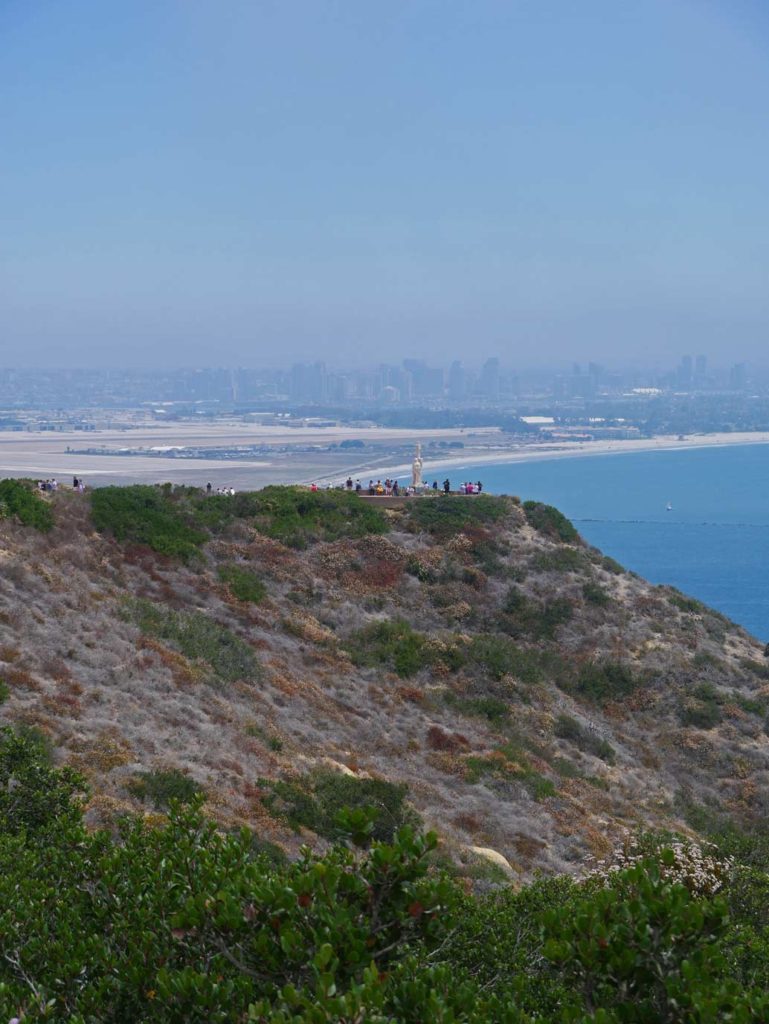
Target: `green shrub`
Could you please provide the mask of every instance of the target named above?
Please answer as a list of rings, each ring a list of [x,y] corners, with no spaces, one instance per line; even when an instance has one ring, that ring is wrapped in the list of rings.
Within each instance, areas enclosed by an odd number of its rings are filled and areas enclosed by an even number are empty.
[[[664,875],[676,856],[667,849],[629,869],[580,882],[568,877],[541,879],[520,889],[498,882],[479,897],[455,885],[441,870],[435,835],[419,836],[409,824],[401,787],[376,789],[370,781],[318,774],[279,795],[263,784],[276,810],[314,824],[341,840],[320,857],[307,848],[289,863],[278,849],[246,829],[222,831],[201,815],[199,794],[189,806],[172,805],[165,828],[127,819],[111,831],[85,828],[78,776],[40,761],[38,747],[3,729],[0,733],[0,1020],[108,1022],[312,1024],[335,1022],[477,1024],[748,1024],[769,1019],[766,919],[769,879],[758,867],[734,872],[721,899],[696,896]],[[513,774],[537,800],[553,795],[554,785],[527,766],[514,746],[487,760],[488,782],[503,798],[512,776],[504,757],[516,757]],[[527,858],[544,844],[522,832],[514,845]],[[391,842],[372,838],[378,828]]]
[[[615,751],[607,741],[594,735],[583,727],[577,720],[565,714],[560,714],[556,720],[554,727],[554,735],[559,738],[564,739],[572,743],[581,751],[595,755],[610,764],[614,763],[615,757]]]
[[[134,485],[126,487],[113,486],[95,489],[91,493],[92,519],[97,530],[112,534],[117,540],[143,544],[161,554],[186,560],[197,553],[208,535],[195,524],[194,517],[186,508],[182,496],[175,496],[169,487]]]
[[[722,719],[722,707],[725,698],[709,683],[703,682],[694,688],[691,694],[678,709],[678,717],[682,724],[708,730],[715,727]]]
[[[88,794],[87,786],[83,777],[70,768],[56,769],[51,766],[48,741],[41,741],[37,732],[17,730],[4,726],[0,728],[0,837],[22,835],[45,837],[51,828],[62,822],[70,823],[80,817],[80,800]]]
[[[265,585],[257,574],[250,570],[237,565],[226,565],[219,568],[219,579],[228,585],[231,592],[240,601],[257,604],[262,602],[266,596],[267,592]]]
[[[598,607],[606,607],[611,601],[610,595],[605,589],[595,582],[590,581],[583,584],[582,591],[585,601]]]
[[[494,724],[501,724],[510,718],[510,708],[507,702],[497,697],[489,696],[470,698],[461,698],[450,692],[445,697],[448,704],[462,714],[484,717]]]
[[[273,781],[260,780],[260,784],[268,793],[262,800],[271,812],[284,819],[294,828],[305,827],[328,839],[338,838],[345,833],[345,823],[340,817],[341,811],[369,809],[372,817],[370,840],[391,841],[400,827],[418,822],[417,814],[406,804],[407,786],[380,779],[360,778],[322,769],[299,779]]]
[[[625,574],[626,570],[617,560],[609,556],[601,556],[599,559],[599,563],[604,570],[614,575],[621,575]]]
[[[333,490],[313,492],[305,488],[282,486],[270,486],[260,491],[236,497],[234,505],[228,506],[229,498],[222,498],[225,512],[243,518],[248,518],[260,532],[282,541],[292,547],[302,549],[315,542],[382,534],[389,530],[389,523],[382,511],[354,494]]]
[[[552,506],[538,502],[529,500],[524,502],[522,506],[528,522],[533,528],[548,538],[565,543],[576,543],[580,541],[579,534],[570,521],[557,509]]]
[[[155,771],[140,773],[138,777],[129,782],[128,789],[134,796],[143,801],[149,800],[157,810],[167,810],[172,800],[181,803],[191,803],[198,794],[202,793],[202,787],[187,775],[175,769],[164,771]]]
[[[498,620],[500,629],[511,636],[532,639],[552,639],[558,627],[571,620],[573,616],[573,607],[570,601],[565,598],[554,598],[548,601],[541,602],[528,598],[514,583],[508,590],[502,608],[502,612]]]
[[[563,1019],[596,1022],[736,1021],[747,1022],[767,1018],[769,999],[759,991],[748,991],[730,979],[726,960],[719,944],[728,931],[727,909],[724,901],[695,899],[684,885],[667,883],[656,859],[649,859],[628,870],[617,873],[609,888],[589,892],[566,914],[551,911],[545,914],[546,940],[543,953],[557,969],[570,994]],[[663,863],[672,863],[673,855],[668,849],[659,856]],[[585,1018],[585,1006],[596,1014]]]
[[[10,698],[11,692],[9,688],[3,679],[0,679],[0,704],[2,704]]]
[[[590,662],[580,667],[575,686],[576,693],[583,698],[601,705],[629,695],[639,687],[640,681],[626,664],[607,660],[596,662]]]
[[[687,596],[672,588],[666,588],[668,591],[668,599],[671,604],[682,612],[696,614],[700,614],[708,611],[708,607],[696,599]]]
[[[494,755],[477,755],[469,757],[465,760],[465,777],[467,782],[473,784],[489,777],[502,780],[506,783],[514,782],[520,784],[535,801],[539,802],[547,798],[555,796],[557,792],[553,782],[534,769],[524,751],[520,742],[514,739],[499,748]],[[508,761],[514,762],[515,769],[512,773],[508,767]]]
[[[348,643],[347,649],[354,664],[365,667],[386,666],[392,668],[400,677],[410,677],[431,661],[426,651],[425,638],[422,634],[415,632],[405,620],[397,619],[375,622],[355,633]]]
[[[571,547],[558,547],[553,549],[539,552],[532,557],[530,565],[533,569],[544,572],[584,572],[589,563],[585,554],[582,550]]]
[[[32,482],[13,479],[2,479],[0,483],[0,518],[16,518],[22,525],[32,527],[41,532],[47,532],[51,530],[54,524],[54,516],[51,507],[41,498]]]
[[[506,675],[515,676],[524,682],[531,683],[539,681],[542,677],[540,660],[535,652],[531,652],[518,647],[507,637],[496,634],[479,634],[474,636],[468,648],[468,663],[477,665],[494,679],[499,680]]]
[[[423,531],[441,539],[449,539],[467,527],[499,523],[509,515],[509,507],[507,499],[483,494],[469,499],[459,496],[445,495],[429,496],[409,504],[406,519],[406,525],[415,532]]]
[[[253,649],[230,631],[201,612],[181,613],[144,599],[136,599],[126,603],[128,614],[139,627],[142,633],[168,642],[186,657],[207,664],[215,676],[225,681],[256,680],[261,677],[261,670]]]

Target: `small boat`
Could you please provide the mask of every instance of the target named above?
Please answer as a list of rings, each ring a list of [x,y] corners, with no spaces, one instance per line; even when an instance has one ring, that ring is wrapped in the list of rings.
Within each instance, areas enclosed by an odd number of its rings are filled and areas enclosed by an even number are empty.
[[[666,506],[666,511],[671,511],[673,510],[673,506],[672,503],[668,502]]]

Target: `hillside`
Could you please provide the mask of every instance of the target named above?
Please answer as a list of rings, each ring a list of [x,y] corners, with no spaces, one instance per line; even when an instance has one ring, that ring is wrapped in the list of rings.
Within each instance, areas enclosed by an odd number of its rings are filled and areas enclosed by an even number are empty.
[[[585,544],[556,510],[511,498],[426,498],[383,512],[348,494],[275,488],[228,498],[169,488],[105,488],[86,495],[66,492],[39,497],[5,481],[0,492],[0,722],[36,730],[50,741],[56,763],[74,765],[91,781],[88,821],[110,824],[126,811],[160,814],[170,795],[204,791],[207,812],[225,825],[247,824],[261,840],[294,852],[303,840],[322,846],[334,834],[334,812],[342,803],[373,802],[381,808],[381,828],[415,813],[441,836],[441,856],[476,877],[503,869],[525,879],[535,870],[575,872],[607,854],[622,831],[640,824],[684,830],[714,814],[749,822],[765,816],[767,799],[769,678],[762,645],[720,615],[669,588],[652,586]]]

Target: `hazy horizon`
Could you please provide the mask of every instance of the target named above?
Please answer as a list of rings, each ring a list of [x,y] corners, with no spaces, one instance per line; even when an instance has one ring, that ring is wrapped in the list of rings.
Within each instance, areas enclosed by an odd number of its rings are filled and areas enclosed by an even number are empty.
[[[174,0],[117,7],[84,0],[58,5],[7,0],[0,10],[0,86],[4,99],[0,194],[0,366],[284,366],[301,359],[356,366],[415,357],[440,365],[495,356],[522,369],[594,359],[613,365],[674,363],[682,353],[762,364],[769,331],[769,141],[764,124],[769,101],[769,11],[755,0],[655,0],[623,6],[609,0],[439,3],[429,0],[380,4]]]

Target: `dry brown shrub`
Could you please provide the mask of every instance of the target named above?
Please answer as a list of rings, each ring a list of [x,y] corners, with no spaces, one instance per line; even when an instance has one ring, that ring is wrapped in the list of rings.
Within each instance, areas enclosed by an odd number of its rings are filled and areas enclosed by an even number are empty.
[[[11,688],[24,689],[36,692],[41,691],[42,687],[40,682],[32,676],[30,672],[25,669],[9,667],[3,670],[3,677],[5,681]]]
[[[654,707],[660,700],[661,694],[655,690],[647,687],[641,687],[629,695],[623,702],[623,706],[630,711],[643,711]]]
[[[722,711],[724,715],[728,718],[739,720],[745,720],[750,716],[739,706],[733,703],[728,703],[723,706]]]
[[[430,749],[438,751],[455,752],[462,750],[468,750],[470,747],[470,742],[466,737],[458,733],[450,733],[437,725],[433,725],[428,728],[426,740],[427,745]]]
[[[102,733],[91,741],[87,740],[72,741],[69,745],[74,754],[70,759],[70,764],[87,774],[97,771],[106,774],[116,768],[131,763],[134,759],[134,755],[128,743],[124,740],[107,733]]]
[[[396,687],[395,693],[404,701],[421,705],[425,703],[426,699],[424,692],[413,686],[401,685]]]
[[[171,673],[175,686],[188,686],[200,681],[204,676],[202,670],[190,663],[188,659],[181,654],[167,648],[159,642],[151,638],[143,637],[137,642],[139,647],[151,652]],[[151,668],[153,661],[152,657],[148,655],[138,661],[141,668]]]
[[[547,847],[547,843],[530,835],[519,833],[513,840],[513,844],[518,854],[527,860],[531,860]]]
[[[10,663],[15,662],[21,655],[21,650],[17,647],[9,645],[0,646],[0,660]]]
[[[463,759],[454,753],[434,751],[427,755],[426,760],[429,765],[446,774],[462,778],[467,770]]]
[[[79,718],[82,712],[82,706],[78,698],[58,690],[56,693],[43,696],[41,702],[43,706],[57,716],[64,718]]]
[[[453,817],[453,824],[457,827],[472,834],[480,831],[484,826],[485,822],[477,815],[469,812],[462,812]]]

